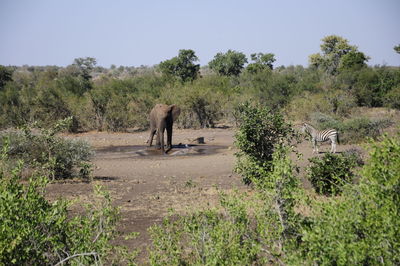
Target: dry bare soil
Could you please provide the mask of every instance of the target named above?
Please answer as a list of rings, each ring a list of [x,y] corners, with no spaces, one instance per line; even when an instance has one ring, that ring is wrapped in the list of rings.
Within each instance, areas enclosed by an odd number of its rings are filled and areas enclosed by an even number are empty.
[[[70,199],[77,199],[80,205],[90,201],[93,193],[93,184],[100,184],[110,191],[114,205],[121,208],[121,220],[118,227],[123,233],[136,232],[140,233],[138,238],[131,240],[117,240],[121,244],[127,245],[131,250],[138,248],[142,250],[140,257],[145,256],[146,248],[150,242],[147,230],[152,224],[159,224],[171,209],[181,214],[186,213],[209,205],[214,206],[218,201],[218,191],[228,192],[234,189],[247,190],[248,188],[241,183],[241,178],[233,172],[235,161],[234,130],[229,128],[220,129],[184,130],[175,130],[173,137],[173,149],[166,155],[161,155],[159,151],[145,146],[145,141],[148,137],[148,132],[118,133],[91,132],[65,137],[83,139],[89,142],[96,152],[92,161],[94,165],[93,181],[85,182],[78,180],[59,181],[48,185],[47,196],[51,199],[62,197]],[[304,156],[298,163],[303,169],[312,155],[311,143],[303,142],[297,147]],[[342,152],[351,146],[339,145],[337,151]],[[320,151],[324,152],[330,149],[330,145],[322,145]],[[204,144],[196,141],[198,137],[204,138]],[[304,186],[310,186],[303,179]]]

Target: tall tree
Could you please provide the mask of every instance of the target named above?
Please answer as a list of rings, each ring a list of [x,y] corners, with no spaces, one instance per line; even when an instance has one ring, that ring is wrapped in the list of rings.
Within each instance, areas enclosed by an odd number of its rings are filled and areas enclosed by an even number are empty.
[[[194,51],[189,49],[187,50],[181,49],[177,57],[173,57],[172,59],[166,60],[160,63],[159,66],[160,71],[165,75],[170,76],[177,78],[183,82],[195,80],[199,75],[200,65],[193,63],[199,60]]]
[[[90,74],[92,70],[93,70],[97,63],[95,58],[90,57],[86,57],[84,58],[78,58],[74,59],[74,61],[73,65],[78,67],[78,68],[83,79],[88,81],[89,80],[92,78]]]
[[[323,43],[320,45],[322,53],[313,54],[309,56],[310,65],[315,67],[324,69],[327,73],[335,75],[342,69],[345,69],[364,66],[366,61],[368,60],[368,57],[358,50],[357,46],[350,45],[347,39],[341,37],[336,35],[331,35],[323,38],[322,41]]]
[[[400,44],[396,46],[395,45],[394,49],[396,52],[400,54]]]
[[[91,73],[94,69],[97,63],[95,58],[87,57],[83,58],[78,58],[74,59],[73,64],[68,66],[59,73],[59,77],[57,80],[58,86],[63,89],[70,91],[78,95],[82,95],[86,92],[92,90],[92,84],[91,80],[92,78]]]
[[[246,68],[249,72],[254,73],[267,69],[273,70],[273,64],[276,60],[274,54],[270,53],[265,54],[263,53],[254,53],[252,54],[251,55],[251,60],[255,63],[250,63]]]
[[[247,59],[245,55],[243,53],[234,51],[232,50],[228,50],[225,54],[223,53],[218,53],[215,55],[213,60],[209,62],[209,67],[214,71],[220,75],[229,76],[238,76],[241,72],[244,67],[244,64],[247,63]]]

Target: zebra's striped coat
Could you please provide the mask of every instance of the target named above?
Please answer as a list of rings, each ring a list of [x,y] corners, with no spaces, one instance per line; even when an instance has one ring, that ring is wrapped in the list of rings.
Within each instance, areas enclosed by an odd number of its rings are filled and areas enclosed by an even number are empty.
[[[336,145],[338,141],[338,134],[337,130],[333,129],[328,129],[319,131],[309,124],[305,123],[303,123],[302,127],[302,131],[306,133],[311,136],[313,147],[313,154],[315,151],[319,154],[317,142],[324,142],[330,140],[331,142],[331,152],[336,153]]]

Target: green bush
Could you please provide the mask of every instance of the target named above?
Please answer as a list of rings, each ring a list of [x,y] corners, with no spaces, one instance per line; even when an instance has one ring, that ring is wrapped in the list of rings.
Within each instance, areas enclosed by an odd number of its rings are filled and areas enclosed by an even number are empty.
[[[356,107],[356,101],[355,97],[348,92],[347,91],[339,90],[333,90],[335,91],[331,91],[324,97],[326,97],[328,102],[331,109],[330,111],[334,114],[341,117],[345,117],[350,115],[351,111],[352,108]]]
[[[60,199],[53,202],[46,200],[44,193],[48,179],[40,175],[33,175],[25,185],[21,183],[21,165],[10,172],[3,168],[0,171],[0,264],[5,265],[54,265],[63,261],[69,265],[92,265],[104,262],[117,263],[127,259],[133,259],[133,254],[130,258],[125,249],[117,247],[110,242],[118,235],[115,227],[118,219],[118,210],[111,206],[111,200],[109,194],[97,186],[96,191],[97,196],[94,203],[86,206],[85,214],[71,217],[68,212],[71,202]],[[6,159],[3,152],[2,161]]]
[[[381,136],[383,132],[382,130],[393,124],[391,120],[386,118],[373,120],[374,119],[362,118],[356,118],[345,122],[344,131],[348,133],[344,135],[345,139],[351,140],[352,143],[356,143],[366,139],[366,138],[370,138],[377,139],[377,137]]]
[[[388,67],[383,65],[382,67],[366,68],[356,73],[357,76],[356,81],[353,85],[351,89],[353,93],[357,99],[359,106],[378,107],[384,106],[385,99],[385,95],[392,90],[399,86],[400,82],[399,68]]]
[[[287,114],[288,118],[294,121],[308,121],[313,119],[312,116],[316,113],[329,113],[331,108],[329,103],[322,93],[316,94],[310,94],[309,92],[305,92],[303,95],[295,97],[288,104],[284,109],[286,114]]]
[[[246,94],[251,94],[253,99],[257,99],[256,101],[271,108],[281,108],[290,102],[291,98],[298,93],[297,81],[298,81],[297,77],[293,73],[287,72],[275,72],[268,69],[264,70],[253,74],[247,73],[242,74],[239,80],[240,86]]]
[[[400,86],[399,86],[392,89],[385,95],[384,100],[384,106],[400,110]]]
[[[174,75],[181,76],[178,81],[160,73],[157,67],[118,67],[113,66],[109,69],[96,67],[92,58],[80,58],[72,65],[65,67],[49,66],[45,67],[35,66],[10,67],[5,73],[0,92],[0,128],[17,127],[36,120],[41,126],[71,116],[75,117],[71,132],[94,130],[124,131],[128,128],[144,129],[148,127],[148,113],[156,103],[175,103],[185,107],[181,115],[182,127],[210,127],[221,119],[232,119],[232,110],[241,102],[247,100],[267,106],[274,109],[285,108],[290,120],[309,120],[311,112],[319,112],[340,117],[348,117],[353,106],[380,107],[398,108],[400,77],[398,67],[378,67],[346,68],[333,75],[328,74],[314,66],[306,68],[299,66],[282,66],[272,69],[270,62],[252,71],[238,71],[223,76],[215,74],[207,67],[200,68],[201,75],[198,75],[198,65],[192,64],[192,69],[186,72],[171,68]],[[201,102],[197,107],[196,101]]]
[[[130,81],[119,81],[111,80],[102,85],[96,86],[86,96],[90,103],[90,110],[94,115],[94,121],[90,121],[91,117],[87,117],[87,123],[91,123],[97,130],[101,131],[105,130],[110,131],[123,131],[130,127],[136,126],[134,122],[136,117],[141,116],[146,116],[145,111],[140,112],[136,112],[130,109],[137,102],[134,95],[138,91]]]
[[[256,236],[258,228],[251,225],[245,205],[245,201],[239,198],[229,199],[225,198],[220,201],[223,205],[225,215],[214,209],[197,212],[188,216],[183,216],[176,218],[166,218],[161,226],[156,225],[150,228],[150,232],[152,240],[152,246],[150,250],[150,264],[155,265],[248,265],[252,263],[259,263],[263,264],[267,262],[267,259],[257,255],[261,253],[261,246],[258,242]]]
[[[229,195],[220,193],[220,203],[217,209],[207,209],[184,216],[172,216],[165,219],[162,224],[151,227],[150,232],[152,243],[150,250],[150,264],[155,265],[257,265],[284,264],[286,257],[285,252],[296,243],[299,232],[298,216],[295,211],[299,191],[298,180],[294,174],[294,168],[288,156],[288,149],[279,146],[274,153],[271,171],[264,171],[265,178],[258,180],[256,184],[257,189],[250,194],[237,192]]]
[[[314,157],[309,159],[311,164],[307,170],[308,174],[307,176],[314,188],[318,194],[331,195],[335,195],[340,194],[343,186],[344,185],[352,182],[354,177],[352,170],[356,165],[357,161],[359,161],[355,153],[341,154],[337,154],[327,153],[322,157]]]
[[[67,139],[54,135],[58,132],[66,128],[71,124],[72,118],[68,118],[60,121],[50,129],[42,129],[37,132],[26,126],[22,131],[13,131],[0,135],[0,147],[4,148],[9,147],[7,151],[7,156],[15,162],[22,159],[26,164],[25,168],[30,168],[39,171],[52,179],[65,178],[76,176],[87,178],[90,172],[91,166],[89,160],[93,154],[88,143],[84,141]]]
[[[182,101],[182,113],[179,119],[179,124],[186,128],[213,128],[215,125],[215,123],[221,116],[216,103],[219,99],[213,99],[204,94],[193,92],[185,95]]]
[[[302,242],[298,249],[299,253],[293,253],[297,258],[292,264],[344,265],[400,265],[400,222],[399,218],[400,204],[400,133],[393,137],[384,137],[381,142],[372,142],[370,156],[361,172],[361,177],[359,185],[346,186],[340,199],[333,199],[323,202],[317,202],[312,205],[314,212],[313,222],[308,227],[303,227]]]
[[[275,145],[286,142],[292,142],[295,138],[295,134],[291,126],[285,122],[282,116],[278,113],[273,113],[269,108],[260,106],[254,107],[247,103],[239,106],[236,112],[238,126],[238,130],[235,135],[235,146],[240,150],[237,154],[238,161],[235,170],[243,176],[243,181],[247,184],[252,183],[253,179],[262,178],[262,173],[257,173],[259,169],[269,168],[269,164],[272,162]]]

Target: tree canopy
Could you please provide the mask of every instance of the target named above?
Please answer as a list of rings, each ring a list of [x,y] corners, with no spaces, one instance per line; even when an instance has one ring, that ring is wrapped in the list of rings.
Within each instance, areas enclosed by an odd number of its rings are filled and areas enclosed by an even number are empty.
[[[175,77],[182,81],[182,82],[191,81],[195,80],[199,74],[200,64],[193,64],[199,60],[194,51],[189,49],[187,50],[181,49],[178,56],[171,58],[173,59],[166,60],[160,63],[159,66],[160,71],[165,75]]]
[[[333,75],[338,73],[341,69],[358,68],[365,66],[365,62],[368,61],[368,57],[363,53],[358,50],[357,46],[350,45],[347,39],[336,35],[331,35],[323,38],[322,41],[323,43],[320,45],[322,53],[312,54],[309,58],[310,65],[324,70],[328,73]]]
[[[209,67],[214,71],[220,75],[227,76],[238,76],[241,72],[244,67],[244,64],[247,63],[247,59],[245,55],[243,53],[231,50],[228,50],[225,54],[223,53],[217,53],[212,61],[209,62]]]
[[[256,73],[263,70],[268,69],[272,70],[273,68],[273,64],[276,60],[274,54],[270,53],[265,54],[263,53],[255,53],[251,54],[251,60],[255,63],[250,63],[247,67],[246,69],[250,72],[252,73]]]
[[[83,79],[87,80],[91,79],[91,75],[90,74],[92,70],[93,70],[97,63],[95,58],[90,57],[86,57],[84,58],[78,58],[74,59],[74,61],[73,66],[74,66],[78,67],[80,74],[81,75]]]
[[[396,52],[400,54],[400,44],[396,46],[395,45],[394,49]]]

